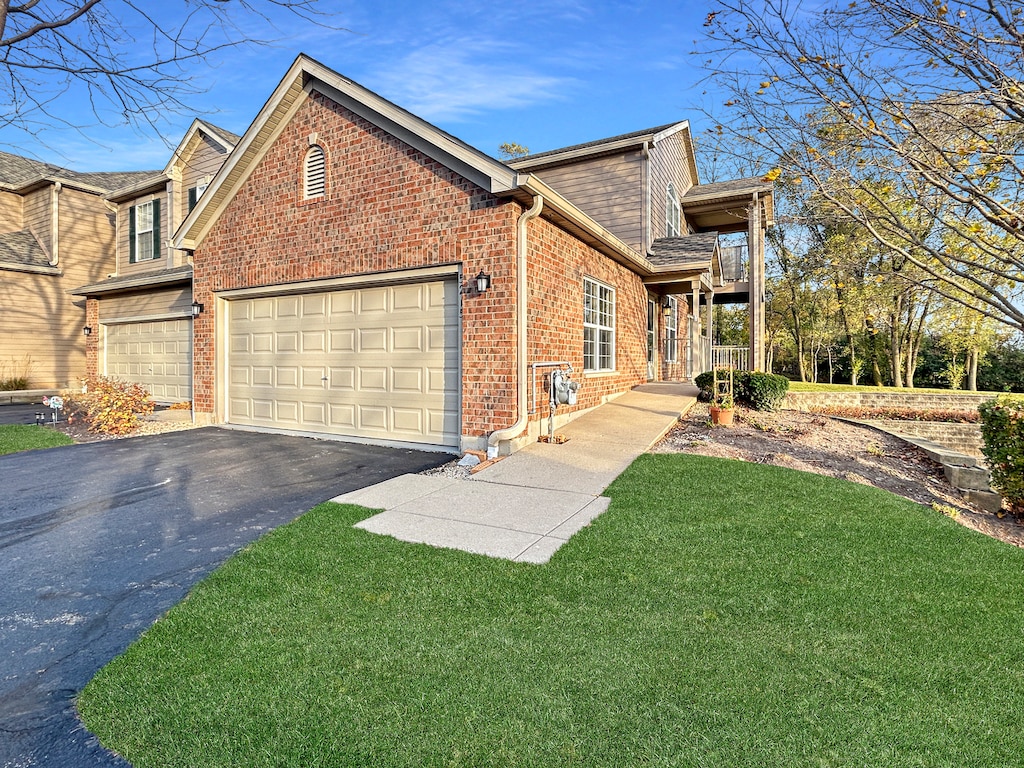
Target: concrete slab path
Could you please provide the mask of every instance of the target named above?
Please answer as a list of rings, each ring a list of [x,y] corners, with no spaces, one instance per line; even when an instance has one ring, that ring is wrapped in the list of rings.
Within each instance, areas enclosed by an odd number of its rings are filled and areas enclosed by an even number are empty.
[[[610,501],[600,494],[641,454],[662,438],[696,401],[697,387],[676,383],[644,384],[593,410],[557,430],[569,440],[563,444],[534,443],[465,480],[427,475],[407,475],[333,498],[335,502],[355,504],[384,511],[360,522],[357,527],[404,541],[427,544],[521,562],[544,563],[573,535],[606,510]]]

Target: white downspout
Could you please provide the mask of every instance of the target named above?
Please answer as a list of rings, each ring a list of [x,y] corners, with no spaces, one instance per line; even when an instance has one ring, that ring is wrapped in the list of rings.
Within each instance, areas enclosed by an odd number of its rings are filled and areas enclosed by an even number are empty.
[[[59,264],[59,228],[60,224],[59,215],[59,196],[62,189],[62,182],[56,181],[51,188],[51,258],[48,265],[56,268]]]
[[[540,215],[545,201],[541,195],[535,195],[532,207],[520,216],[517,223],[517,381],[518,419],[512,426],[492,432],[488,440],[487,457],[491,459],[497,456],[500,442],[518,436],[526,427],[529,419],[527,399],[527,253],[528,246],[527,229],[528,222]]]

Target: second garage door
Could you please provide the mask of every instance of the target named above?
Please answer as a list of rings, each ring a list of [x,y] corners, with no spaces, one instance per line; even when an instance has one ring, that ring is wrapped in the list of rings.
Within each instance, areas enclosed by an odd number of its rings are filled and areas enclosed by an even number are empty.
[[[410,442],[457,448],[460,440],[458,288],[454,279],[423,283],[391,285],[346,290],[234,300],[229,303],[227,422],[232,424],[285,429],[380,440]]]
[[[190,319],[180,318],[156,321],[134,322],[104,325],[104,336],[106,375],[144,386],[155,401],[166,402],[188,401],[191,397]]]

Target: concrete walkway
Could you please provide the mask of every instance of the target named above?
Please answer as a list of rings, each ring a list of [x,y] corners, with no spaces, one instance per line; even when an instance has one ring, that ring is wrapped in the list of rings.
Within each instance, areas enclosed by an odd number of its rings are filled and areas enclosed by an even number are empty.
[[[610,501],[599,494],[638,457],[664,436],[696,401],[697,387],[675,383],[653,383],[640,386],[556,430],[569,440],[560,446],[536,442],[479,472],[469,480],[410,474],[337,497],[332,500],[384,511],[357,524],[359,528],[405,541],[423,543],[522,562],[546,563],[563,543],[607,509]]]

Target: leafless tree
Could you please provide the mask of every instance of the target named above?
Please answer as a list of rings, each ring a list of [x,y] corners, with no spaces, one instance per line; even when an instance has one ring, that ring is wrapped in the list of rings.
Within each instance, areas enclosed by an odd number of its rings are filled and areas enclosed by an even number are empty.
[[[749,149],[778,157],[776,175],[808,184],[830,205],[865,228],[883,247],[916,268],[905,273],[944,298],[964,303],[1013,328],[1024,330],[1024,5],[1018,0],[902,0],[834,0],[825,4],[783,0],[719,0],[707,20],[708,38],[700,53],[714,80],[731,94],[718,118],[718,129],[740,152]],[[908,225],[924,216],[932,222],[926,227]]]
[[[60,127],[81,129],[94,125],[132,125],[146,129],[158,127],[166,115],[188,112],[188,100],[199,92],[193,80],[196,67],[222,49],[243,45],[268,43],[277,32],[272,15],[283,10],[319,26],[328,26],[332,15],[319,9],[319,0],[141,0],[0,0],[0,87],[7,105],[0,113],[0,128],[12,128],[35,135],[45,128]],[[86,112],[79,108],[83,98],[90,106]]]

